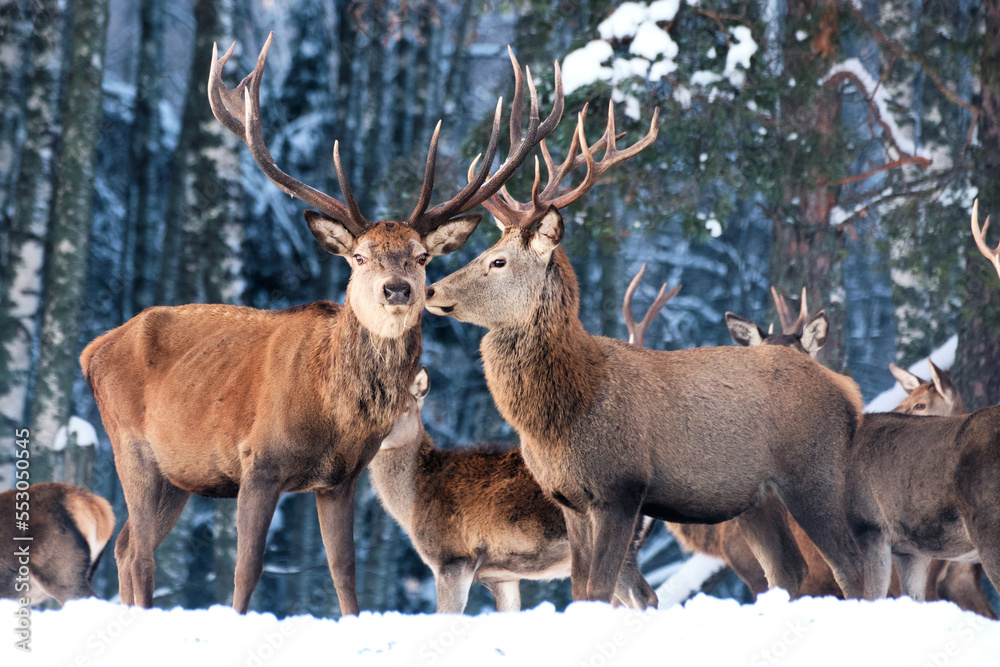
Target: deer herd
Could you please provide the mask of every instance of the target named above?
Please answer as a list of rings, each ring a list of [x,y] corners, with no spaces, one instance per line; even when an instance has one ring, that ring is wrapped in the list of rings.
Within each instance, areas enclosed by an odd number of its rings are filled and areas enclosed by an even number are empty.
[[[541,120],[535,84],[510,52],[515,79],[508,157],[492,170],[500,141],[502,101],[498,102],[485,157],[472,161],[465,188],[431,208],[440,123],[432,135],[418,201],[406,221],[367,220],[354,199],[335,143],[334,162],[343,201],[301,183],[277,168],[263,140],[259,96],[270,36],[253,71],[233,89],[222,83],[222,70],[236,47],[213,57],[207,95],[216,119],[246,143],[262,172],[283,191],[309,205],[305,221],[321,247],[348,260],[352,270],[343,305],[322,301],[277,311],[204,304],[150,308],[87,345],[80,360],[112,445],[129,515],[114,547],[122,603],[150,607],[154,601],[154,552],[174,526],[191,494],[236,498],[238,539],[233,607],[244,614],[262,572],[265,539],[281,493],[315,491],[322,540],[343,614],[356,614],[354,519],[355,482],[366,468],[382,504],[406,532],[436,579],[438,612],[463,612],[474,581],[489,587],[499,611],[520,609],[519,580],[571,578],[573,599],[609,601],[639,609],[655,606],[658,598],[639,570],[637,550],[653,519],[662,520],[685,548],[723,558],[755,594],[776,586],[797,594],[873,599],[890,594],[951,601],[995,619],[980,586],[982,572],[1000,587],[1000,405],[967,414],[947,373],[932,365],[930,382],[890,366],[909,395],[892,414],[862,414],[861,392],[852,380],[816,363],[830,326],[823,311],[810,318],[803,290],[798,318],[772,288],[782,331],[773,334],[730,312],[725,319],[737,346],[660,351],[644,348],[644,329],[679,288],[660,294],[639,324],[632,315],[632,299],[643,273],[636,274],[624,298],[629,342],[589,334],[579,319],[579,284],[563,246],[563,209],[582,197],[612,166],[654,144],[659,126],[657,110],[643,139],[621,150],[611,104],[601,139],[588,144],[583,107],[562,163],[555,163],[545,142],[563,117],[564,100],[557,62],[551,113]],[[422,310],[486,328],[480,349],[488,388],[503,418],[517,431],[521,446],[436,449],[420,418],[429,376],[420,365]],[[34,485],[36,515],[48,512],[56,529],[36,533],[35,591],[63,600],[90,594],[94,568],[115,524],[107,501],[65,484]],[[460,249],[480,223],[482,203],[503,233],[497,242],[463,268],[425,288],[427,261]],[[530,200],[516,201],[505,185],[537,148],[547,171],[544,188],[537,156]],[[1000,269],[1000,250],[986,246],[974,206],[971,227],[979,249]],[[522,117],[526,91],[530,102],[526,129]]]

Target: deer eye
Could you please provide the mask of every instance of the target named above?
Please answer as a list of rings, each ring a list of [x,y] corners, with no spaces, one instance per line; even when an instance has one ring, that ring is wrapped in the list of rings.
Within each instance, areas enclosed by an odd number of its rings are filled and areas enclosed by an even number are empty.
[[[425,265],[429,258],[428,254],[426,253],[419,255],[416,261],[421,266]]]
[[[506,260],[502,258],[497,258],[491,262],[490,266],[494,268],[503,268],[506,264]]]
[[[354,257],[358,265],[362,265],[366,263],[366,261],[365,257],[359,254],[355,254]]]
[[[924,410],[926,409],[926,405],[921,403],[919,404],[914,405],[912,409],[915,411],[920,410]]]

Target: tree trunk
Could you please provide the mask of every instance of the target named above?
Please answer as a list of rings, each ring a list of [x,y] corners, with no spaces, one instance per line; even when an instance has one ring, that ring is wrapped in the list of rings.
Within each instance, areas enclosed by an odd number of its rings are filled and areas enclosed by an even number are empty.
[[[1000,398],[1000,278],[993,267],[978,251],[969,233],[966,244],[965,293],[959,327],[955,380],[968,409],[973,410],[997,403]],[[983,217],[992,213],[995,220],[1000,212],[1000,0],[984,0],[981,6],[985,19],[985,31],[980,65],[981,99],[978,134],[980,144],[976,150],[972,181],[979,191],[979,209]]]
[[[35,5],[32,40],[32,69],[27,89],[24,122],[25,139],[21,149],[13,203],[14,213],[8,227],[9,254],[5,272],[9,279],[3,286],[4,301],[0,306],[0,386],[0,413],[10,424],[6,425],[0,439],[7,442],[12,425],[25,426],[33,350],[40,309],[40,294],[45,240],[52,209],[55,161],[61,132],[59,96],[64,54],[63,41],[66,0],[49,0]]]
[[[829,338],[817,357],[820,362],[838,372],[844,371],[846,323],[843,305],[842,241],[836,228],[830,225],[830,214],[834,200],[826,167],[832,162],[836,136],[839,131],[839,94],[834,90],[820,89],[816,96],[806,97],[805,92],[810,86],[786,87],[787,92],[781,99],[779,129],[784,135],[796,132],[801,136],[817,136],[817,142],[805,173],[791,169],[784,185],[779,208],[772,215],[773,227],[770,262],[770,284],[777,289],[796,296],[806,286],[811,313],[825,308],[830,324]],[[832,40],[836,40],[836,0],[788,0],[784,44],[784,77],[802,80],[826,69],[833,59],[823,53],[818,35],[825,34]],[[808,33],[817,37],[799,42],[793,33],[805,20],[817,24]]]
[[[54,210],[48,234],[41,339],[31,410],[31,429],[36,445],[51,446],[60,426],[67,423],[71,413],[73,381],[79,372],[77,358],[91,224],[96,152],[102,111],[102,77],[108,17],[108,0],[77,0],[73,11],[72,50],[69,62],[69,77],[62,109],[64,128],[58,163]],[[68,481],[89,486],[90,480],[67,469]],[[68,460],[76,460],[76,455],[71,454]]]
[[[236,137],[215,119],[208,104],[205,90],[213,41],[224,43],[232,37],[231,5],[227,0],[198,0],[194,8],[196,30],[191,71],[189,76],[181,129],[175,159],[157,302],[163,304],[201,302],[214,303],[233,302],[238,296],[240,228],[236,203],[240,186],[240,176]]]
[[[135,179],[130,188],[129,214],[125,222],[127,239],[125,253],[121,317],[124,322],[146,307],[153,305],[153,286],[156,277],[152,270],[155,265],[156,231],[162,226],[165,201],[162,184],[167,177],[165,160],[159,154],[163,150],[160,105],[163,100],[164,54],[163,46],[164,14],[160,0],[142,0],[140,12],[140,50],[138,62],[131,157]]]
[[[0,232],[0,244],[4,243],[9,215],[8,207],[13,187],[13,179],[17,169],[18,135],[24,117],[23,90],[27,73],[27,66],[30,53],[31,15],[31,3],[24,0],[0,0],[0,43],[4,47],[0,52],[0,80],[5,82],[0,89],[0,226]],[[2,245],[0,245],[0,265],[6,265],[6,257]],[[0,288],[4,285],[0,272]]]

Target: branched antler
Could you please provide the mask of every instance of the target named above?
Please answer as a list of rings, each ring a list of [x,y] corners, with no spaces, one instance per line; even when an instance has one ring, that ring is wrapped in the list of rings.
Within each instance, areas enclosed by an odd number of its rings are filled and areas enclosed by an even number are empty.
[[[975,199],[971,217],[971,223],[972,233],[978,248],[983,255],[992,262],[999,276],[1000,276],[1000,244],[994,249],[990,249],[985,240],[985,236],[987,232],[990,219],[988,216],[984,223],[980,231],[978,221],[978,199]]]
[[[657,136],[659,108],[655,108],[648,133],[630,148],[619,150],[614,143],[625,134],[616,134],[613,102],[609,102],[608,118],[605,133],[592,147],[588,145],[584,131],[587,106],[578,114],[578,122],[566,158],[557,168],[544,141],[539,143],[548,174],[545,188],[540,191],[540,168],[538,159],[535,160],[535,173],[530,202],[520,202],[514,199],[504,185],[494,196],[482,202],[504,227],[512,226],[520,228],[530,227],[541,218],[550,207],[562,208],[577,200],[593,186],[615,164],[635,155],[653,143]],[[583,165],[587,167],[586,175],[579,185],[557,196],[557,192],[566,175]],[[511,137],[515,137],[515,119],[519,123],[519,118],[512,117]],[[469,174],[470,180],[479,158],[470,165]],[[604,151],[601,161],[595,161],[594,154]]]
[[[805,286],[802,289],[800,304],[800,311],[797,319],[793,320],[788,306],[783,295],[779,294],[776,289],[772,286],[771,291],[781,326],[783,334],[796,335],[801,335],[808,320],[808,312],[806,290]]]
[[[643,264],[628,286],[623,301],[623,314],[629,334],[629,343],[640,347],[644,347],[644,338],[646,329],[665,304],[679,292],[682,285],[675,286],[669,293],[665,293],[667,287],[666,282],[662,285],[656,298],[647,311],[641,321],[637,324],[634,318],[632,303],[633,296],[647,267]]]

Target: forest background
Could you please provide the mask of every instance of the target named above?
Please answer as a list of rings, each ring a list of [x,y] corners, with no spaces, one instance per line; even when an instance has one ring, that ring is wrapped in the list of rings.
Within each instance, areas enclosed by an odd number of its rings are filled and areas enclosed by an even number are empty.
[[[463,184],[468,163],[484,147],[496,97],[513,92],[507,44],[538,81],[544,111],[552,101],[552,61],[565,65],[567,119],[550,145],[565,151],[576,111],[590,101],[590,136],[598,136],[608,99],[618,102],[618,128],[640,137],[656,105],[663,121],[656,145],[617,168],[583,200],[567,210],[566,248],[581,281],[581,317],[591,333],[626,337],[620,308],[625,286],[643,261],[649,266],[635,303],[642,309],[662,282],[685,285],[647,331],[646,346],[659,349],[731,344],[723,316],[729,310],[762,323],[777,322],[768,287],[794,296],[806,285],[812,313],[825,308],[832,328],[820,361],[855,378],[868,400],[893,384],[887,364],[909,365],[957,336],[954,376],[969,409],[998,402],[1000,390],[1000,295],[991,265],[976,254],[969,232],[969,210],[977,195],[983,216],[1000,211],[1000,2],[993,0],[663,0],[649,4],[579,0],[295,0],[0,0],[0,490],[11,487],[14,429],[31,428],[34,479],[81,483],[112,501],[121,525],[127,515],[107,438],[76,359],[86,343],[149,306],[213,301],[277,309],[318,299],[342,300],[350,267],[319,249],[302,220],[302,206],[269,184],[244,147],[212,117],[205,92],[213,42],[238,45],[226,72],[230,86],[250,70],[269,31],[276,32],[261,92],[265,137],[277,164],[296,179],[338,195],[331,150],[336,139],[364,214],[397,219],[413,207],[433,126],[443,120],[436,195],[443,200]],[[485,385],[478,353],[482,329],[427,314],[424,318],[424,358],[433,379],[424,419],[440,447],[517,438],[499,416]],[[158,552],[156,605],[194,608],[232,601],[236,502],[192,498],[180,522]],[[287,614],[338,614],[311,496],[287,494],[275,515],[253,608]],[[358,491],[356,528],[361,608],[412,612],[433,610],[433,579],[363,479]],[[430,282],[455,270],[498,238],[498,230],[485,221],[463,250],[428,265]],[[642,553],[644,571],[661,570],[685,557],[669,535],[660,529]],[[568,582],[524,584],[524,604],[570,601]],[[109,551],[102,562],[94,588],[107,599],[117,593],[117,572]],[[731,575],[705,584],[716,593],[746,599],[746,590]],[[481,590],[469,609],[490,604]],[[513,188],[525,194],[525,174]]]

